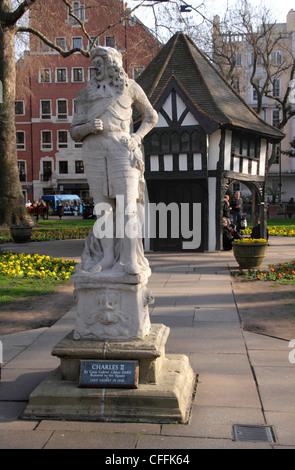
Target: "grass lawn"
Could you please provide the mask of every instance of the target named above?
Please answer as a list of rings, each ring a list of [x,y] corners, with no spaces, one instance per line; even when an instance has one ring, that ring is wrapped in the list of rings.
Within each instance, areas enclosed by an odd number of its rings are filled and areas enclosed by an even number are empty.
[[[42,295],[54,292],[56,287],[70,281],[63,281],[51,279],[43,279],[11,278],[4,276],[0,275],[0,304],[8,303],[20,298],[25,297],[33,297]]]
[[[68,230],[78,228],[86,228],[91,229],[95,222],[95,219],[72,219],[68,221],[66,217],[60,220],[53,219],[43,220],[39,220],[34,229],[39,231],[48,230],[64,229]]]

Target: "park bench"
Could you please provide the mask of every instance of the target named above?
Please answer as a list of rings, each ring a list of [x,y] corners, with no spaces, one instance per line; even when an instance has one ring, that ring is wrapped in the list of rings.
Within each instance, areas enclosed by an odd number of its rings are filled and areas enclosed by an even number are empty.
[[[39,217],[42,216],[44,221],[44,219],[47,219],[48,221],[48,207],[46,206],[39,206],[35,207],[31,206],[30,207],[26,207],[28,213],[32,216],[36,216],[36,220],[39,220]]]

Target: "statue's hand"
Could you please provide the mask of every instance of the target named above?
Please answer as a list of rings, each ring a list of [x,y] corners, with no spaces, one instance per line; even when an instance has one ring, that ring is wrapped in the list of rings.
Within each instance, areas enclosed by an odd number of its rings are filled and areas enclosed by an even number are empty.
[[[93,120],[92,125],[92,132],[95,133],[96,133],[103,130],[103,122],[99,119],[97,118]]]
[[[129,145],[129,147],[131,151],[135,151],[137,148],[141,146],[142,140],[140,136],[136,134],[131,134],[130,137],[131,137]]]

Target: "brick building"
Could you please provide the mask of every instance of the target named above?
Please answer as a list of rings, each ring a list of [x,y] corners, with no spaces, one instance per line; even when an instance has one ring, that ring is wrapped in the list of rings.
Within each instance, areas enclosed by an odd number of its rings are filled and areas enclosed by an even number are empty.
[[[36,200],[44,194],[53,194],[58,193],[77,194],[82,198],[89,196],[89,189],[82,161],[81,143],[73,143],[69,131],[74,111],[75,100],[80,89],[84,88],[93,70],[91,59],[79,53],[75,53],[65,58],[42,42],[37,36],[31,35],[30,47],[17,64],[16,104],[15,109],[19,173],[25,199]],[[76,15],[81,19],[92,41],[97,45],[116,47],[123,55],[123,64],[130,78],[136,78],[158,52],[160,48],[160,44],[141,22],[133,16],[108,30],[107,25],[115,23],[126,14],[126,4],[120,0],[84,0],[72,2],[72,6]],[[30,26],[45,32],[48,38],[63,49],[68,51],[76,46],[87,51],[91,43],[75,19],[70,16],[66,6],[58,11],[54,10],[55,0],[47,0],[48,14],[41,19],[37,8],[31,11]],[[98,38],[96,37],[104,28],[106,32]]]

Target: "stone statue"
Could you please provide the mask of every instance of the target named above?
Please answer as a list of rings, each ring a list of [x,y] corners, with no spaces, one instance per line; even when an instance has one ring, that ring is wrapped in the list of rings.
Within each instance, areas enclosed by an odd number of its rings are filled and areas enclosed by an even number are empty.
[[[144,192],[144,168],[142,138],[157,124],[157,115],[140,86],[135,82],[128,78],[122,67],[122,56],[117,50],[107,47],[95,47],[91,54],[95,69],[95,75],[77,97],[76,108],[71,128],[71,137],[76,141],[82,141],[84,167],[95,206],[96,216],[103,214],[100,224],[95,225],[87,239],[78,270],[85,272],[98,272],[110,270],[136,275],[148,268],[148,263],[143,253],[141,237],[127,234],[115,228],[118,221],[124,221],[124,227],[132,224],[134,232],[143,215],[142,207]],[[137,131],[133,134],[132,107],[139,111],[142,117],[141,123]],[[102,223],[111,229],[107,232],[101,233]]]

